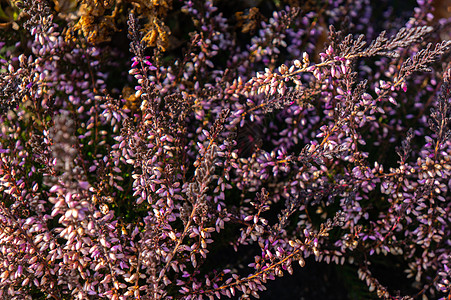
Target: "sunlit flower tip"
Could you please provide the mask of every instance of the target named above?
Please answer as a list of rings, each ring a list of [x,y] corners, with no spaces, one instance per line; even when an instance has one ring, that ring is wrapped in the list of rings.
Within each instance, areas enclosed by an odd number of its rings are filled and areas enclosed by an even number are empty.
[[[401,83],[401,87],[404,92],[408,91],[407,90],[407,85],[405,81]]]

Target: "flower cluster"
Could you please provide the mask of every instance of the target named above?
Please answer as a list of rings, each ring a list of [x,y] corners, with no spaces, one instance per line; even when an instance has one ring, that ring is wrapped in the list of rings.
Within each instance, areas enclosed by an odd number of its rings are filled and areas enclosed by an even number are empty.
[[[27,0],[8,2],[6,23],[0,30],[0,299],[184,299],[249,298],[264,295],[270,281],[322,262],[353,270],[367,291],[382,299],[451,298],[451,128],[451,42],[449,38],[451,18],[438,11],[442,1],[418,0],[415,9],[401,9],[389,1],[258,1],[254,8],[247,1]],[[389,265],[391,274],[380,275]]]

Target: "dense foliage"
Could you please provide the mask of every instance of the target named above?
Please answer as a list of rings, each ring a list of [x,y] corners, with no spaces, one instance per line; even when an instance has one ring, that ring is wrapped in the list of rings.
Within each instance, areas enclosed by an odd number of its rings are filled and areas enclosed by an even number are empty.
[[[277,1],[129,0],[1,0],[0,53],[0,299],[202,299],[259,297],[271,280],[297,272],[325,262],[353,272],[367,288],[355,298],[376,297],[387,299],[451,299],[451,278],[451,147],[449,123],[451,115],[451,66],[449,59],[451,21],[440,1],[419,0],[398,6],[396,1],[344,0]]]

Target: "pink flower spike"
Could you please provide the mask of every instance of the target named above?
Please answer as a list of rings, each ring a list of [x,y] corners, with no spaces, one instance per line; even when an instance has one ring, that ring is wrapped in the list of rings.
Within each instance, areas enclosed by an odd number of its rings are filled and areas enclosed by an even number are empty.
[[[405,93],[407,90],[407,86],[406,82],[403,82],[401,85],[401,87]]]

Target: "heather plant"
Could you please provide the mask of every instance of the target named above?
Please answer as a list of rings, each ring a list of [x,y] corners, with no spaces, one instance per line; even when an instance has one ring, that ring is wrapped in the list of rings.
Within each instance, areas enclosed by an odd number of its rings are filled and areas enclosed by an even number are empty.
[[[299,272],[297,265],[307,270],[322,262],[353,270],[369,293],[364,296],[386,299],[451,299],[451,197],[451,147],[449,123],[451,116],[451,74],[449,33],[451,20],[436,12],[434,1],[418,0],[413,9],[400,8],[390,1],[256,1],[253,7],[246,1],[13,0],[2,2],[2,11],[13,12],[1,30],[0,69],[0,299],[175,299],[258,298],[273,279]],[[386,278],[404,278],[402,287]],[[390,274],[379,271],[391,264]]]

